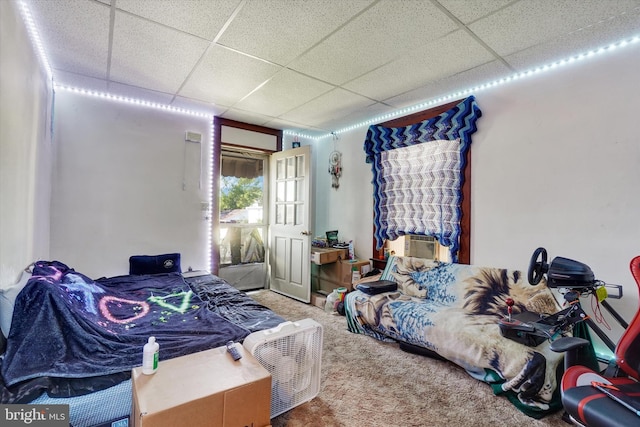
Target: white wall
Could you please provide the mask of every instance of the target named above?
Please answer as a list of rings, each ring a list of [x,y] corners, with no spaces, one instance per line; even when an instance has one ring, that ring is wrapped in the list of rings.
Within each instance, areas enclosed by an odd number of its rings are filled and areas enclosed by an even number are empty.
[[[372,176],[370,165],[365,163],[365,154],[363,148],[365,131],[354,131],[339,136],[337,140],[329,138],[313,142],[315,181],[315,204],[316,210],[315,235],[324,237],[326,231],[338,229],[340,241],[354,241],[356,258],[367,259],[372,256],[373,214],[373,203]],[[332,188],[332,178],[329,172],[329,162],[330,154],[335,150],[341,152],[343,168],[338,188]]]
[[[478,130],[472,137],[472,234],[471,263],[479,265],[527,269],[532,252],[539,246],[547,247],[550,259],[560,255],[589,264],[598,279],[624,286],[625,298],[611,302],[628,321],[638,306],[638,292],[628,268],[631,257],[640,254],[640,196],[640,144],[637,125],[640,108],[640,87],[637,72],[640,67],[640,46],[636,45],[544,74],[483,91],[475,94],[483,115],[477,122]],[[357,257],[368,258],[372,253],[372,175],[368,164],[364,163],[363,145],[366,127],[342,135],[334,146],[343,153],[345,167],[339,190],[331,190],[328,172],[328,154],[333,150],[334,142],[328,137],[314,143],[316,182],[316,235],[333,228],[340,230],[341,239],[355,239]],[[614,327],[613,336],[620,334]]]
[[[22,270],[35,260],[49,258],[49,228],[52,156],[53,149],[50,138],[49,123],[51,100],[50,85],[34,53],[24,25],[14,2],[0,1],[0,245],[0,289],[16,282]]]
[[[182,257],[182,268],[207,269],[207,223],[201,210],[201,202],[207,202],[207,176],[211,121],[207,118],[200,118],[90,97],[59,90],[56,95],[54,140],[58,148],[53,183],[51,256],[92,277],[128,274],[128,257],[135,254],[152,255],[178,251]],[[201,133],[203,144],[185,143],[185,131]],[[197,154],[202,149],[202,158]]]
[[[311,145],[312,155],[312,182],[313,204],[312,208],[313,236],[326,238],[325,231],[338,230],[340,242],[354,241],[356,258],[367,259],[372,257],[373,215],[373,192],[371,182],[372,178],[370,165],[365,163],[365,156],[363,146],[366,129],[352,131],[339,136],[336,140],[329,138],[318,140],[302,137],[295,137],[303,145]],[[337,189],[332,187],[332,178],[329,172],[329,156],[335,150],[342,154],[343,171]],[[291,149],[293,136],[285,135],[283,139],[283,150]]]

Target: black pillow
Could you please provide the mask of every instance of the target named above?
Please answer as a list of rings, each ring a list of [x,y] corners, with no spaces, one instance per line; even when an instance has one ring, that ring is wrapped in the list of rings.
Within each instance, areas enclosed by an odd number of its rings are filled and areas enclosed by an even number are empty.
[[[357,289],[367,294],[371,295],[375,295],[380,293],[389,292],[393,292],[397,290],[397,284],[395,281],[385,280],[376,280],[378,281],[364,282],[357,285],[356,286]]]
[[[181,273],[180,258],[180,253],[170,253],[151,256],[147,255],[136,255],[129,258],[130,269],[128,273],[131,275],[158,274],[176,272]]]

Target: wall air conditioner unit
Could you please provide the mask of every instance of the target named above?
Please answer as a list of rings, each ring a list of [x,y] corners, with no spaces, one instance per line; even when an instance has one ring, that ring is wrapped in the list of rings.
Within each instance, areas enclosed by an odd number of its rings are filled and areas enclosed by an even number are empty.
[[[271,419],[291,409],[316,397],[320,389],[321,360],[323,341],[323,329],[321,325],[312,319],[304,319],[296,322],[284,322],[273,328],[252,333],[246,337],[243,343],[244,348],[252,354],[272,375]]]
[[[428,259],[436,259],[437,240],[433,236],[411,235],[405,235],[405,245],[404,250],[405,256]]]

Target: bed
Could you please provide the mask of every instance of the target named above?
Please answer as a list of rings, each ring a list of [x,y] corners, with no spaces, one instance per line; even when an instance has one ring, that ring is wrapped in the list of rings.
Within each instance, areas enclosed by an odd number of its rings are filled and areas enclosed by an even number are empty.
[[[34,264],[32,275],[16,297],[5,351],[0,360],[0,398],[2,403],[70,404],[70,422],[73,427],[84,427],[101,425],[126,426],[131,406],[131,368],[142,365],[142,348],[149,336],[155,336],[160,346],[160,359],[168,359],[221,346],[230,340],[241,342],[249,333],[278,326],[284,319],[219,278],[205,272],[182,274],[178,272],[130,275],[93,279],[58,261],[39,261]]]

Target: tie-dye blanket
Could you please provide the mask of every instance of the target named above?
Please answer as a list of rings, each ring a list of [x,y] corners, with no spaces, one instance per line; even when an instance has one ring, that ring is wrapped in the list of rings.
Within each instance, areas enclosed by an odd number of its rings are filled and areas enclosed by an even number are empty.
[[[149,336],[155,336],[160,346],[160,359],[167,359],[224,345],[229,340],[240,341],[250,333],[248,329],[234,324],[208,309],[206,305],[191,289],[178,272],[149,276],[123,276],[95,281],[57,261],[39,261],[35,265],[32,277],[16,300],[11,330],[1,368],[2,377],[7,387],[32,379],[44,377],[68,380],[68,384],[58,386],[61,395],[77,395],[101,389],[100,380],[121,373],[128,377],[131,368],[142,365],[142,348]],[[96,382],[80,382],[73,379],[95,378]],[[125,378],[120,375],[116,381],[121,381]]]
[[[519,271],[457,264],[450,264],[407,257],[392,257],[380,279],[398,281],[398,291],[370,296],[358,290],[347,295],[345,306],[349,330],[384,340],[392,339],[427,349],[459,365],[476,378],[491,383],[496,394],[504,393],[521,410],[531,416],[538,418],[561,407],[557,392],[556,373],[564,355],[551,352],[548,340],[536,347],[530,347],[502,337],[497,322],[507,314],[506,298],[515,300],[514,314],[527,311],[543,314],[552,314],[562,309],[544,282],[534,286],[529,285]]]

